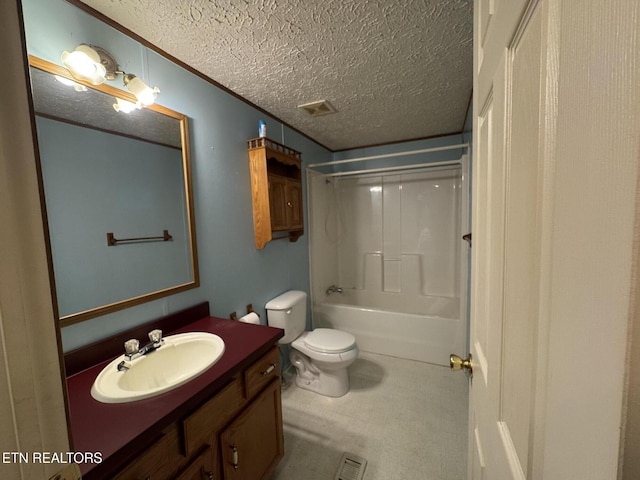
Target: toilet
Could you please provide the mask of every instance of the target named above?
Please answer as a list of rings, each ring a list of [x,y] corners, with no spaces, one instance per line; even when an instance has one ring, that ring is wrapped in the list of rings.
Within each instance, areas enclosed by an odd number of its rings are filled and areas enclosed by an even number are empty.
[[[296,386],[329,397],[340,397],[349,392],[349,379],[347,369],[356,359],[359,351],[354,336],[347,332],[325,328],[320,328],[305,332],[307,304],[306,306],[307,293],[301,291],[291,290],[271,300],[266,305],[268,325],[286,330],[284,336],[278,343],[283,344],[291,344],[290,359],[297,371]]]

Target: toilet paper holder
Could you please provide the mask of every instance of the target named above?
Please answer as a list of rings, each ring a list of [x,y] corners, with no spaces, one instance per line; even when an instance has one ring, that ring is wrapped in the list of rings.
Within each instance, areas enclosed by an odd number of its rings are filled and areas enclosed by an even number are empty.
[[[250,303],[246,305],[246,314],[254,313],[259,317],[260,315],[253,308],[252,304]],[[238,320],[238,318],[237,313],[234,311],[229,314],[229,318],[232,320]]]

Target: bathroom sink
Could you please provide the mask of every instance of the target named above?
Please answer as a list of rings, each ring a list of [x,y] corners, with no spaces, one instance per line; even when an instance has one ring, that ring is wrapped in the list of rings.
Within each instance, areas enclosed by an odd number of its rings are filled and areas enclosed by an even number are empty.
[[[94,399],[104,403],[125,403],[155,396],[180,386],[202,373],[220,359],[225,349],[224,341],[217,335],[204,332],[190,332],[165,337],[162,345],[154,351],[128,361],[124,354],[112,361],[100,372],[93,384],[91,394]],[[118,366],[124,361],[125,369]]]

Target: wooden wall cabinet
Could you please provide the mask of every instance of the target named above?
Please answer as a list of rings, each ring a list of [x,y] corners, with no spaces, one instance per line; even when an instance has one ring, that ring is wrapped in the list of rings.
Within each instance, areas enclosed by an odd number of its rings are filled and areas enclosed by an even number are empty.
[[[275,238],[288,238],[292,241],[296,241],[303,233],[303,218],[301,160],[301,153],[264,137],[248,140],[253,210],[254,229],[256,249],[261,249],[270,241]],[[283,232],[284,235],[273,237],[275,232]]]
[[[276,346],[254,363],[188,416],[165,429],[164,434],[116,477],[116,480],[133,480],[150,478],[154,480],[265,480],[270,477],[284,454],[280,388],[279,350]]]

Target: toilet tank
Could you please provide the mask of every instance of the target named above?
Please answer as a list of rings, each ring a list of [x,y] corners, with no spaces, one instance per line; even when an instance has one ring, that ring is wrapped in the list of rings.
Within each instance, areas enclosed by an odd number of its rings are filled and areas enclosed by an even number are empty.
[[[285,329],[285,336],[279,340],[279,344],[289,344],[305,331],[306,321],[306,301],[307,295],[304,291],[290,290],[269,301],[265,306],[267,313],[267,321],[269,326]]]

